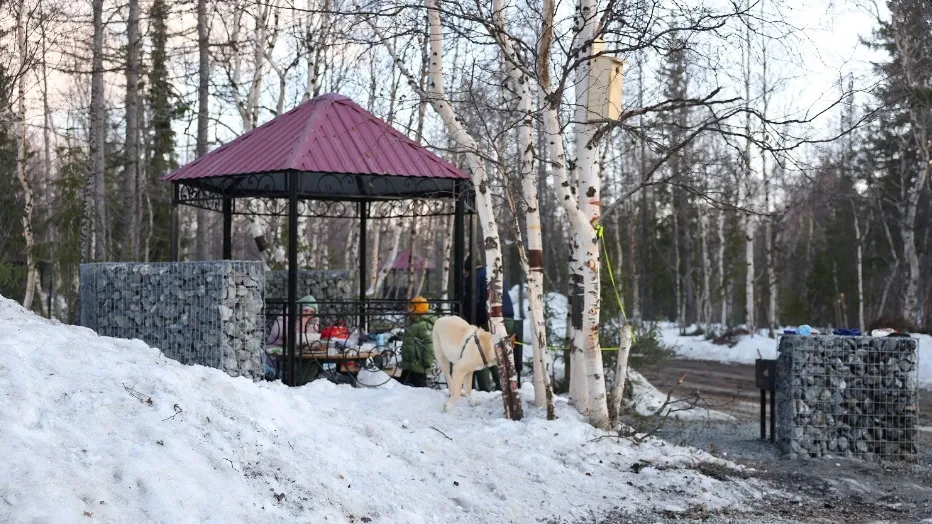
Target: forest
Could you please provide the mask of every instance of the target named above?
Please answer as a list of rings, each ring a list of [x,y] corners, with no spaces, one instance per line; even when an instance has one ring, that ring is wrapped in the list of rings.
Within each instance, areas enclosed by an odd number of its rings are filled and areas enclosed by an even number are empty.
[[[836,2],[801,13],[786,0],[668,2],[663,0],[491,1],[205,0],[170,2],[163,0],[0,0],[0,293],[44,315],[76,321],[79,264],[103,261],[167,261],[171,191],[160,177],[320,93],[342,93],[484,182],[488,208],[479,212],[484,235],[499,238],[504,282],[568,295],[586,317],[572,323],[591,331],[620,312],[633,323],[669,320],[684,326],[767,328],[803,324],[866,329],[882,316],[918,330],[932,328],[932,275],[930,186],[932,91],[932,7],[924,0]],[[376,268],[405,251],[449,267],[452,219],[427,215],[372,224],[368,236]],[[299,230],[303,266],[348,270],[357,264],[355,221],[304,219]],[[220,258],[220,217],[187,209],[182,214],[183,260]],[[580,85],[600,58],[623,70],[622,105],[594,115]],[[255,259],[254,230],[259,226],[271,243],[271,264],[281,264],[287,228],[277,220],[235,223],[234,259]],[[869,23],[840,53],[846,60],[827,59],[836,38],[811,39],[802,19],[821,23],[851,12]],[[408,292],[446,293],[444,278],[419,274],[408,279]],[[376,291],[385,272],[370,271]]]

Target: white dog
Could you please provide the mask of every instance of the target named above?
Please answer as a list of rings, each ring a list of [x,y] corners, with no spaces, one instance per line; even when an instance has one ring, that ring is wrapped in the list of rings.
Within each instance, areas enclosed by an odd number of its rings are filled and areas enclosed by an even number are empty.
[[[434,325],[432,333],[433,350],[437,361],[446,379],[450,396],[443,408],[448,412],[461,395],[461,388],[465,384],[467,400],[474,405],[471,395],[474,372],[497,364],[497,357],[490,333],[478,327],[471,325],[461,318],[452,315],[438,319]],[[452,375],[450,371],[450,363],[453,365]]]

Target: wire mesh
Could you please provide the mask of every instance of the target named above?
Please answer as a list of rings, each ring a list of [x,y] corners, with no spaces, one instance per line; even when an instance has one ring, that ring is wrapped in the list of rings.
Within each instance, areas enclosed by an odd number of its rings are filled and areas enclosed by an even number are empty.
[[[788,335],[781,338],[777,367],[777,408],[779,444],[784,452],[800,457],[858,457],[870,460],[876,459],[916,461],[918,454],[917,444],[918,418],[918,364],[917,341],[909,337],[882,337],[802,336]]]
[[[92,329],[104,336],[140,339],[161,350],[167,356],[186,364],[197,364],[220,369],[234,376],[256,377],[261,375],[261,357],[265,333],[263,292],[265,281],[261,262],[214,261],[209,262],[151,263],[104,263],[82,264],[80,270],[81,325]]]

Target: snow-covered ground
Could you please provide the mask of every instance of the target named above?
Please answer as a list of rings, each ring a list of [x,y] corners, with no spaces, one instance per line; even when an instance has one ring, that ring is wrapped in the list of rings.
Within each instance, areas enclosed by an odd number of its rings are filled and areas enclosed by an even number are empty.
[[[589,426],[562,402],[558,404],[559,421],[548,422],[529,403],[523,422],[503,420],[500,395],[477,393],[480,405],[472,408],[463,399],[448,415],[442,412],[444,392],[398,386],[388,389],[356,389],[320,381],[298,388],[231,378],[217,370],[179,364],[140,342],[99,337],[89,330],[46,321],[27,312],[15,303],[0,297],[0,448],[5,453],[0,468],[0,522],[444,522],[533,522],[553,516],[572,518],[615,506],[643,512],[658,509],[680,510],[694,504],[739,509],[762,494],[746,481],[720,482],[689,469],[697,462],[722,462],[700,451],[653,440],[639,446],[609,438]],[[522,396],[533,397],[529,383]],[[646,466],[634,473],[635,463]]]
[[[702,336],[680,336],[680,329],[674,323],[663,323],[660,327],[664,343],[674,347],[678,356],[687,359],[716,361],[725,363],[754,364],[755,359],[759,358],[776,359],[778,340],[769,338],[763,330],[754,336],[742,336],[734,347],[713,344]],[[917,333],[914,337],[918,339],[919,367],[919,383],[921,388],[932,389],[932,336]]]

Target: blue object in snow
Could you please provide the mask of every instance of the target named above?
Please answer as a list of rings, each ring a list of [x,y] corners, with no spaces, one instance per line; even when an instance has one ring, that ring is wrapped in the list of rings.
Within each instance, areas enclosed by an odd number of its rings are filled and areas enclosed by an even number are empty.
[[[785,329],[784,332],[785,335],[793,335],[797,334],[796,330],[790,329]]]
[[[839,336],[861,336],[861,331],[858,329],[839,328],[834,330],[833,329],[833,334]]]
[[[796,331],[798,335],[804,336],[808,336],[812,334],[812,330],[811,326],[807,325],[803,325],[799,326]]]

